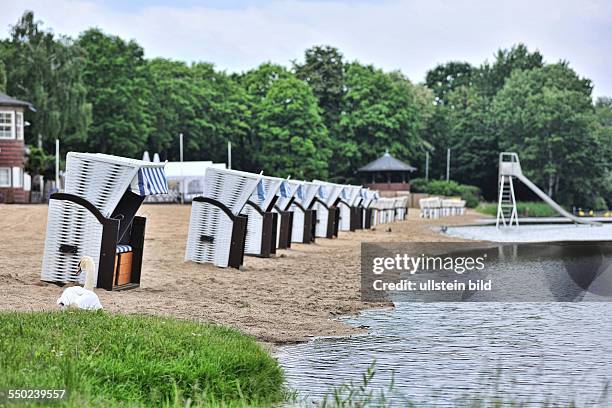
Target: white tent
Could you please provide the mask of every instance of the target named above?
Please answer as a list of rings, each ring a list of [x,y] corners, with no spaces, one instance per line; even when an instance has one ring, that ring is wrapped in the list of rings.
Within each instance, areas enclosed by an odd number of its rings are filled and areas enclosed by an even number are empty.
[[[184,202],[190,202],[195,196],[202,195],[204,188],[204,181],[206,169],[210,167],[221,169],[226,169],[225,163],[214,163],[211,161],[185,161],[183,162],[168,162],[165,167],[168,184],[171,194],[175,197],[182,197]]]

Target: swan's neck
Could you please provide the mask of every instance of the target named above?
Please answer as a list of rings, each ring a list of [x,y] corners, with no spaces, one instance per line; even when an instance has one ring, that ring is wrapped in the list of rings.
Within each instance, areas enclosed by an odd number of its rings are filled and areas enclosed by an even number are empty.
[[[88,290],[93,291],[94,287],[95,271],[95,266],[93,265],[89,266],[88,264],[88,268],[85,270],[86,276],[85,281],[84,288]]]

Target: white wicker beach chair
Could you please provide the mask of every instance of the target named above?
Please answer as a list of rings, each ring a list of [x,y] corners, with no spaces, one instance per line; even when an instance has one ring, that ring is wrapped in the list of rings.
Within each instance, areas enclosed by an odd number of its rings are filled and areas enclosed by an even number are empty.
[[[440,217],[441,213],[442,201],[439,197],[431,197],[427,198],[423,198],[419,200],[419,204],[421,212],[421,217],[426,218],[436,219]]]
[[[337,205],[340,199],[340,195],[344,187],[338,184],[330,183],[314,179],[313,183],[319,186],[319,190],[313,206],[316,213],[317,222],[315,230],[316,237],[330,238],[337,237],[338,233],[339,219],[339,209]]]
[[[239,268],[243,263],[247,222],[247,218],[240,214],[259,183],[261,175],[231,170],[210,167],[206,169],[204,191],[202,196],[193,198],[185,259],[201,263],[211,263],[220,267],[230,267]]]
[[[369,229],[373,226],[372,222],[373,210],[372,205],[375,200],[375,195],[376,193],[368,188],[362,188],[360,193],[362,197],[361,205],[362,209],[362,220],[361,224],[363,229]]]
[[[395,198],[394,202],[395,210],[395,220],[400,221],[404,220],[407,218],[408,212],[408,203],[409,197],[407,196],[403,196]]]
[[[315,241],[316,211],[312,208],[320,186],[310,182],[300,181],[300,186],[296,191],[293,202],[291,203],[290,210],[293,214],[293,222],[291,234],[291,241],[297,243],[303,243],[308,244]]]
[[[340,216],[339,229],[342,231],[354,231],[361,228],[362,222],[362,217],[360,204],[362,200],[361,194],[362,186],[357,186],[348,185],[344,186],[338,206],[340,210]]]
[[[377,223],[382,224],[393,222],[395,219],[395,199],[391,198],[381,198],[376,201],[377,217]]]
[[[266,176],[262,176],[257,187],[244,207],[241,214],[247,216],[247,231],[245,243],[245,254],[250,255],[264,257],[268,257],[276,252],[276,238],[278,218],[278,214],[272,212],[275,204],[279,197],[280,187],[285,180],[280,178]]]
[[[299,181],[283,180],[283,181],[279,189],[279,197],[274,207],[273,212],[277,213],[278,217],[276,235],[276,247],[280,249],[286,249],[291,247],[291,242],[293,223],[293,218],[294,214],[290,208],[293,202],[298,189],[302,187]]]
[[[457,198],[451,198],[447,199],[441,199],[441,208],[442,216],[454,216],[463,215],[465,212],[465,201]]]
[[[164,163],[154,163],[108,155],[70,152],[67,156],[66,167],[66,187],[64,193],[52,194],[50,198],[41,277],[43,281],[62,283],[80,280],[74,275],[81,256],[91,256],[97,265],[96,286],[108,290],[128,289],[139,285],[146,218],[134,216],[147,195],[167,194],[168,189],[164,171]]]

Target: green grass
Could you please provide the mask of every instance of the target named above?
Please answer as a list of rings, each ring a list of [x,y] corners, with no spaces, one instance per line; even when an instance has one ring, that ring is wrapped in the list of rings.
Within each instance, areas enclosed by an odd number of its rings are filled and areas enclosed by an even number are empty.
[[[536,217],[546,217],[557,216],[558,214],[554,209],[544,202],[517,202],[517,210],[519,217],[523,216]],[[477,206],[475,210],[480,213],[487,215],[496,216],[497,214],[497,203],[482,203]]]
[[[55,405],[73,407],[105,407],[122,406],[145,407],[160,406],[175,407],[211,405],[224,406],[270,405],[287,397],[283,384],[283,373],[277,362],[254,339],[235,330],[220,326],[166,318],[132,315],[116,315],[103,312],[70,311],[25,313],[0,312],[0,391],[11,389],[67,389],[67,398]]]

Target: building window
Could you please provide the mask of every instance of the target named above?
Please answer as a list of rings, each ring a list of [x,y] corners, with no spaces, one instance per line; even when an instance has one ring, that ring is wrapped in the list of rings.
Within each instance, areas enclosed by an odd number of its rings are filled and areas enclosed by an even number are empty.
[[[9,111],[0,111],[0,139],[14,139],[13,128],[13,112]]]
[[[11,169],[9,168],[0,168],[0,187],[11,187]]]
[[[22,140],[24,137],[24,117],[22,112],[16,112],[15,121],[15,134],[17,139]]]

